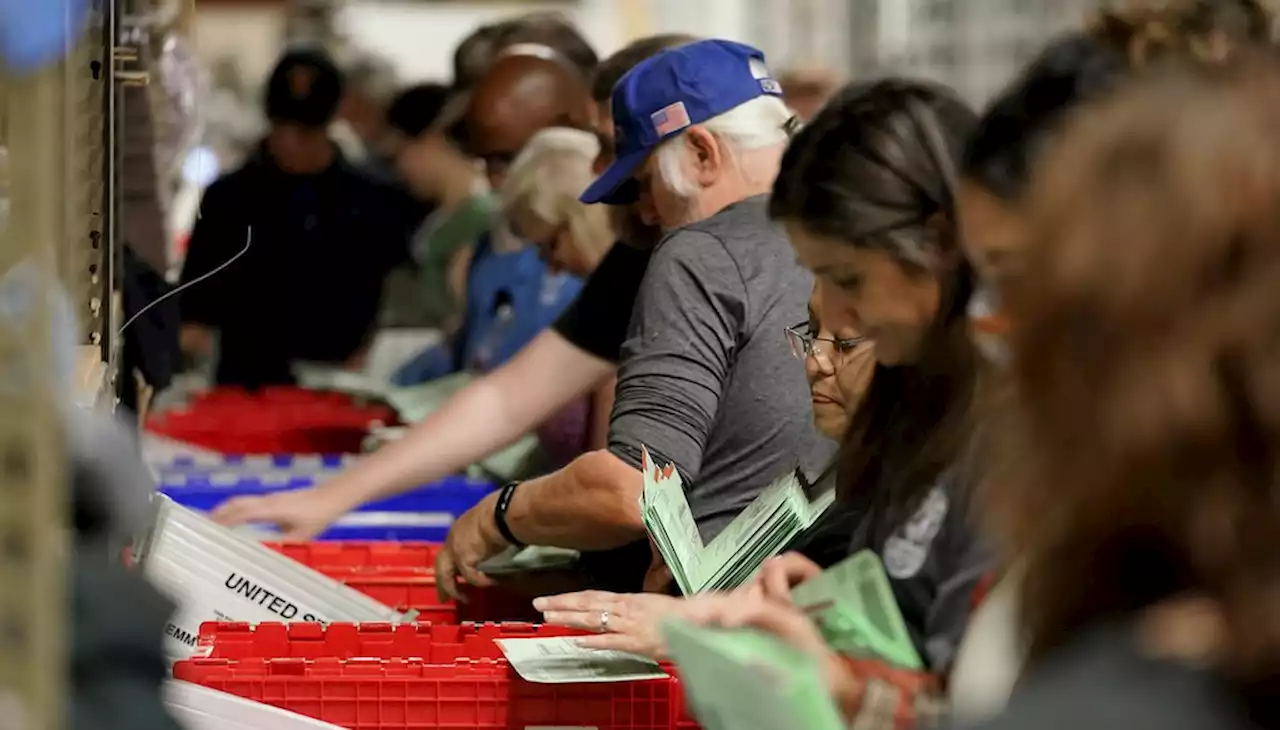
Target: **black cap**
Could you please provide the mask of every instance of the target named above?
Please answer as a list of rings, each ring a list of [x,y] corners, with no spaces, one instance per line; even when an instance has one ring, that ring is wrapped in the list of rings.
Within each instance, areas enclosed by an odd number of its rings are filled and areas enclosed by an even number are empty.
[[[451,94],[450,87],[436,83],[422,83],[410,87],[402,91],[392,100],[385,114],[386,123],[392,128],[411,138],[418,137],[434,124],[441,114]]]
[[[331,122],[338,108],[343,92],[343,77],[333,60],[321,49],[299,49],[286,52],[277,64],[268,81],[265,97],[266,116],[273,122],[286,122],[314,128],[323,127]]]

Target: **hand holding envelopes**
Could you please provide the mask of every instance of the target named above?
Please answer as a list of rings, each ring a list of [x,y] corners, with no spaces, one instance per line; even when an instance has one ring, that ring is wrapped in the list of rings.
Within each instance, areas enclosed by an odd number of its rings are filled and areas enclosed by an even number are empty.
[[[796,605],[810,611],[828,643],[835,649],[849,656],[878,658],[896,666],[914,670],[923,669],[922,661],[911,639],[879,557],[869,550],[863,550],[796,587],[791,594]]]
[[[842,730],[844,724],[828,692],[824,671],[813,658],[766,634],[748,629],[730,630],[701,628],[673,619],[664,625],[663,631],[670,653],[680,672],[681,682],[699,723],[708,730]]]
[[[811,502],[796,472],[784,475],[768,487],[709,544],[704,545],[687,500],[680,475],[672,466],[656,469],[646,448],[642,454],[644,488],[641,499],[642,516],[649,533],[682,592],[686,595],[707,591],[732,589],[746,582],[764,560],[772,556],[815,522],[834,501],[834,493],[829,491]]]

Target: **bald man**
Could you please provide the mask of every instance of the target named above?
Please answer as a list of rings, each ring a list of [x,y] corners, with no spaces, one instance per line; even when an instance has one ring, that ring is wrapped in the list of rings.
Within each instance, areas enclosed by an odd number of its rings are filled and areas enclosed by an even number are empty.
[[[593,105],[588,84],[579,70],[547,47],[518,45],[510,48],[494,62],[471,95],[465,122],[468,149],[476,157],[484,162],[487,176],[495,189],[501,186],[510,163],[533,135],[542,129],[558,125],[591,130]]]

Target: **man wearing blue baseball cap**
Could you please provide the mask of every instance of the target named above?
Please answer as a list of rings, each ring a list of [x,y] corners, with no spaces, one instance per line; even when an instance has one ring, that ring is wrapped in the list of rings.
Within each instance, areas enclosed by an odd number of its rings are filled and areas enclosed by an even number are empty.
[[[473,585],[489,582],[476,568],[482,560],[511,545],[534,544],[580,549],[597,586],[618,590],[639,590],[651,556],[639,510],[641,449],[646,448],[659,465],[673,464],[681,474],[703,541],[711,540],[771,482],[798,466],[813,467],[833,449],[814,433],[808,388],[784,338],[785,328],[805,319],[811,279],[796,263],[783,231],[767,219],[766,201],[793,123],[760,51],[738,43],[708,39],[665,50],[638,64],[613,87],[612,110],[617,156],[582,198],[586,202],[637,206],[642,218],[665,229],[641,284],[622,351],[608,449],[585,454],[560,471],[538,479],[508,485],[457,521],[437,562],[438,582],[445,585],[460,575]]]

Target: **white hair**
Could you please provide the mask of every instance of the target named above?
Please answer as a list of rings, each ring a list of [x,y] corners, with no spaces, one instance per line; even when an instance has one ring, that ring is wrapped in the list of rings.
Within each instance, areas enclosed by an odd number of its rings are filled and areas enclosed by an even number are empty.
[[[612,243],[607,213],[602,206],[588,206],[577,200],[595,178],[593,164],[600,150],[600,142],[594,134],[573,128],[554,127],[541,130],[531,137],[512,164],[500,192],[504,212],[509,216],[516,210],[526,211],[547,224],[568,226],[576,245],[600,250]]]
[[[735,159],[739,158],[737,153],[783,145],[789,141],[789,124],[794,114],[779,97],[761,95],[699,125],[724,142],[729,152]],[[678,135],[664,141],[656,150],[658,171],[664,181],[678,196],[689,198],[697,194],[697,187],[689,177],[683,164],[684,135]]]

